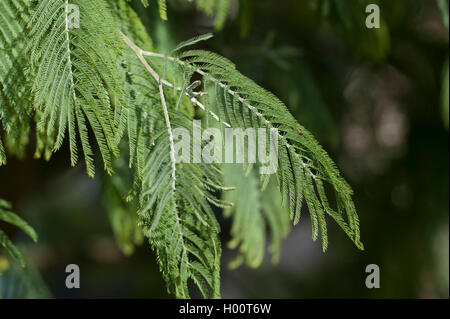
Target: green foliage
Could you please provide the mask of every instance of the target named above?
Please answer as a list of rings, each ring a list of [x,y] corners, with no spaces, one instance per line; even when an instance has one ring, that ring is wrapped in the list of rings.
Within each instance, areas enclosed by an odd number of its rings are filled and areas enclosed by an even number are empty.
[[[145,67],[135,57],[134,53],[130,50],[123,50],[121,57],[119,71],[123,87],[125,104],[115,106],[114,122],[117,128],[116,138],[118,142],[125,134],[128,138],[129,167],[134,167],[137,175],[141,178],[143,169],[148,152],[148,146],[151,142],[150,137],[154,124],[146,114],[154,112],[155,95],[157,95],[157,86],[146,74]],[[148,50],[153,50],[153,44],[140,20],[134,11],[123,1],[116,1],[113,6],[113,13],[116,20],[121,22],[121,31],[129,35],[142,48]]]
[[[27,83],[25,71],[25,67],[27,64],[27,55],[24,53],[26,41],[26,24],[30,15],[30,1],[26,0],[5,0],[0,2],[0,42],[0,121],[3,127],[5,134],[5,141],[10,153],[15,153],[18,157],[23,157],[26,144],[28,140],[29,128],[29,118],[31,110],[29,102],[29,94],[27,94]],[[4,147],[0,136],[0,165],[6,164],[6,156]],[[19,83],[23,84],[20,86],[16,85]]]
[[[230,264],[230,268],[235,268],[244,263],[250,267],[255,268],[259,266],[264,258],[266,247],[266,238],[267,228],[271,231],[271,242],[269,249],[273,255],[272,260],[275,264],[280,259],[281,240],[286,237],[290,229],[290,225],[289,216],[285,209],[279,205],[281,198],[273,178],[264,191],[261,191],[256,171],[251,169],[246,176],[243,176],[243,170],[241,165],[235,164],[224,164],[224,185],[234,185],[236,190],[223,193],[223,199],[234,203],[235,205],[224,210],[224,217],[233,217],[233,222],[231,232],[232,240],[228,243],[228,247],[232,249],[239,247],[239,254]]]
[[[220,119],[228,123],[233,127],[242,128],[256,127],[270,129],[274,128],[278,129],[279,160],[277,173],[281,192],[283,196],[283,202],[289,207],[290,217],[294,224],[298,223],[303,202],[305,200],[311,215],[313,234],[313,240],[317,240],[320,230],[324,252],[328,246],[327,228],[325,215],[329,216],[336,221],[352,240],[358,248],[363,249],[359,232],[359,220],[353,203],[351,199],[352,191],[350,187],[340,175],[334,163],[309,132],[294,119],[285,106],[278,98],[238,72],[230,61],[214,53],[197,50],[191,50],[182,53],[176,58],[170,60],[181,66],[187,72],[194,72],[203,77],[205,86],[212,85],[215,90],[215,94],[208,94],[208,98],[203,99],[205,104],[218,109]],[[331,206],[326,194],[326,185],[330,187],[336,199],[335,208]]]
[[[29,226],[26,222],[17,215],[10,211],[12,207],[10,203],[0,199],[0,221],[13,225],[19,228],[24,232],[31,238],[36,242],[38,237],[36,233],[33,228]],[[13,257],[23,266],[25,266],[25,262],[23,257],[21,253],[15,245],[11,241],[7,236],[5,232],[0,229],[0,246],[3,246],[10,254]]]
[[[218,237],[219,227],[209,203],[220,207],[224,206],[222,202],[212,196],[210,191],[221,191],[221,175],[217,167],[210,165],[185,163],[176,165],[170,155],[170,137],[167,129],[164,127],[156,133],[155,145],[150,154],[144,170],[144,177],[142,181],[140,199],[141,206],[140,217],[146,235],[150,240],[157,253],[159,262],[164,276],[168,284],[169,291],[182,298],[188,298],[189,294],[187,282],[190,278],[198,287],[205,298],[215,298],[220,297],[219,283],[220,261],[221,249]],[[180,113],[173,111],[171,115],[171,121],[173,125],[192,130],[191,119]]]
[[[94,177],[94,149],[90,142],[95,139],[105,170],[103,181],[104,200],[114,232],[124,253],[130,254],[145,234],[156,253],[158,262],[169,291],[179,298],[189,298],[191,281],[206,298],[220,298],[220,263],[221,249],[218,235],[220,230],[212,206],[225,209],[225,215],[233,218],[231,246],[241,250],[233,265],[243,263],[256,268],[264,257],[266,228],[270,229],[272,237],[270,248],[276,261],[279,257],[280,244],[290,227],[286,221],[290,218],[294,224],[298,223],[304,201],[310,211],[314,241],[321,235],[323,251],[328,245],[326,216],[333,218],[361,250],[359,224],[352,198],[352,190],[341,176],[334,163],[309,132],[297,122],[280,100],[237,71],[231,61],[214,53],[198,50],[184,50],[189,46],[210,38],[209,34],[180,43],[168,57],[154,52],[153,43],[141,21],[125,0],[110,2],[102,0],[6,0],[1,3],[0,27],[11,32],[0,32],[0,115],[6,138],[16,144],[9,152],[25,147],[30,124],[35,122],[37,134],[36,158],[44,155],[48,160],[52,153],[60,149],[67,134],[72,166],[78,162],[78,143],[84,154],[88,175]],[[269,175],[258,178],[254,170],[243,180],[238,180],[235,172],[226,169],[226,184],[220,166],[195,163],[175,163],[172,127],[182,127],[192,131],[192,120],[198,116],[198,106],[209,116],[217,111],[220,119],[218,124],[229,123],[231,127],[278,129],[278,175],[279,196],[289,213],[272,200],[274,188]],[[197,1],[197,6],[207,13],[216,15],[215,28],[224,26],[230,1]],[[24,222],[7,212],[8,206],[4,204],[0,217],[20,227],[34,239],[34,233]],[[249,198],[223,194],[225,201],[216,197],[229,189],[222,185],[249,189]],[[80,28],[69,26],[70,9],[73,4],[80,8]],[[0,232],[1,243],[17,258],[21,256],[6,236]],[[166,1],[158,1],[161,17],[166,18]],[[0,143],[0,164],[6,163],[5,149]],[[194,91],[195,85],[209,92],[206,96]],[[237,207],[231,208],[227,200],[234,200]],[[150,57],[144,57],[142,50],[147,50]],[[120,38],[121,31],[126,44]]]
[[[104,1],[62,1],[42,0],[36,5],[35,12],[29,23],[31,65],[30,72],[35,75],[32,87],[33,105],[39,119],[37,125],[38,137],[36,157],[40,157],[43,150],[48,160],[52,151],[59,150],[68,129],[72,166],[76,164],[78,157],[76,130],[78,131],[89,176],[94,176],[93,152],[88,139],[88,123],[93,132],[102,156],[105,169],[108,173],[112,173],[111,164],[111,157],[119,153],[114,139],[115,129],[111,111],[115,105],[123,103],[121,86],[118,76],[116,59],[121,45],[118,38],[117,29]],[[70,26],[70,4],[79,6],[81,28]]]

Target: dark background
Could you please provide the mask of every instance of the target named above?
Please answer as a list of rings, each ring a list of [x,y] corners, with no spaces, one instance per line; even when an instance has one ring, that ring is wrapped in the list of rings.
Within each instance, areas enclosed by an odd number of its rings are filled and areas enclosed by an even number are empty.
[[[311,241],[310,222],[306,213],[284,242],[281,261],[274,266],[268,257],[259,269],[240,268],[231,272],[226,265],[235,253],[223,248],[222,295],[226,298],[309,298],[334,297],[383,298],[449,298],[449,269],[448,184],[449,180],[448,85],[442,83],[449,52],[449,33],[436,1],[371,1],[235,0],[226,26],[203,46],[233,60],[240,71],[274,93],[284,101],[300,123],[312,131],[337,164],[355,192],[354,200],[361,220],[361,234],[366,251],[358,251],[335,224],[329,222],[330,242],[328,252],[322,253],[320,243]],[[7,167],[0,167],[0,197],[13,202],[16,212],[28,220],[41,237],[36,245],[14,229],[5,228],[27,254],[31,268],[32,285],[22,283],[29,291],[27,296],[66,298],[136,297],[141,298],[168,297],[150,246],[144,243],[131,257],[125,257],[117,247],[102,203],[99,179],[88,179],[82,166],[71,169],[67,148],[55,154],[50,163],[32,159],[33,150],[31,145],[27,160],[9,159]],[[168,22],[160,21],[153,1],[147,11],[134,2],[159,51],[164,51],[184,39],[213,30],[213,20],[180,0],[169,2]],[[380,30],[368,30],[363,25],[365,3],[380,3],[382,18]],[[65,286],[65,266],[72,262],[81,267],[81,289],[68,290]],[[367,289],[365,267],[373,263],[379,265],[381,273],[381,289]],[[229,220],[222,220],[223,247],[228,240]],[[443,89],[446,93],[447,112],[443,103]],[[327,3],[331,5],[328,12],[322,10]],[[12,273],[1,280],[11,280]]]

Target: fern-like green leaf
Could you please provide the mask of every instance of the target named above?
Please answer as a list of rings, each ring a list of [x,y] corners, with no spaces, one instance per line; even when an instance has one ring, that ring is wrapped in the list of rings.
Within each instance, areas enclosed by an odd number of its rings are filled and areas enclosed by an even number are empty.
[[[27,91],[29,84],[25,72],[25,66],[27,63],[27,57],[24,51],[27,42],[26,31],[26,24],[29,18],[31,5],[30,0],[2,0],[0,3],[0,119],[5,135],[5,141],[10,152],[23,158],[28,138],[28,134],[30,127],[31,110]],[[0,165],[6,164],[6,153],[0,135]]]
[[[0,165],[6,163],[6,151],[23,155],[29,132],[31,117],[37,124],[37,139],[36,156],[48,158],[68,139],[72,166],[78,162],[78,148],[81,144],[89,176],[94,176],[94,150],[91,142],[95,139],[107,174],[112,174],[115,167],[119,173],[113,177],[104,176],[104,197],[114,231],[124,252],[130,254],[144,233],[156,253],[159,265],[169,291],[179,298],[188,298],[192,292],[189,283],[193,283],[204,297],[220,297],[220,254],[219,227],[211,205],[225,209],[225,214],[233,218],[231,246],[240,250],[234,265],[243,263],[256,268],[264,257],[267,227],[272,233],[270,248],[276,261],[279,257],[280,243],[290,228],[285,221],[290,217],[295,225],[299,220],[302,207],[305,202],[311,216],[314,241],[321,235],[323,250],[328,244],[326,217],[333,218],[361,250],[358,218],[351,198],[352,190],[339,173],[334,163],[309,132],[297,122],[280,100],[238,72],[232,62],[215,53],[197,50],[182,51],[188,46],[210,38],[209,34],[180,43],[169,57],[153,52],[153,44],[145,28],[126,0],[108,2],[104,0],[1,0],[0,5],[0,112],[1,128],[5,133],[0,142]],[[262,176],[259,183],[255,171],[251,170],[247,179],[233,179],[231,174],[226,182],[238,187],[238,191],[219,199],[215,196],[224,191],[221,171],[216,164],[180,163],[175,160],[173,127],[184,128],[192,134],[192,124],[197,106],[206,114],[205,121],[212,119],[223,125],[239,128],[256,128],[277,129],[279,194],[288,212],[268,202],[274,192],[269,176]],[[215,16],[215,29],[224,27],[230,7],[230,0],[196,0],[197,6],[208,15]],[[22,228],[31,238],[36,239],[35,231],[10,211],[10,205],[0,200],[0,219]],[[23,264],[20,252],[0,229],[0,244]],[[166,0],[158,0],[161,19],[167,20]],[[245,200],[238,193],[241,188],[250,189]],[[236,201],[237,208],[230,208],[227,200]],[[120,31],[128,35],[123,37],[130,51],[119,37]],[[149,2],[141,0],[145,7]],[[128,186],[132,190],[126,195]]]
[[[215,53],[198,50],[191,50],[183,53],[178,57],[168,59],[189,69],[203,77],[204,82],[216,88],[214,103],[219,109],[222,121],[228,122],[232,127],[243,128],[257,127],[278,130],[278,169],[277,173],[281,192],[283,196],[283,201],[289,208],[291,218],[295,225],[299,220],[304,199],[311,215],[314,241],[321,234],[323,250],[328,247],[327,226],[325,216],[327,215],[336,221],[358,248],[363,249],[363,245],[360,241],[359,220],[351,197],[353,193],[350,187],[341,176],[334,163],[310,133],[294,119],[285,106],[278,98],[238,72],[232,63]],[[329,204],[326,188],[334,192],[336,200],[334,207]],[[211,96],[203,103],[212,109]]]
[[[160,96],[158,103],[151,102],[152,106],[143,120],[154,125],[149,131],[152,146],[135,193],[139,193],[141,222],[145,232],[157,254],[159,263],[170,292],[181,298],[189,297],[188,278],[192,279],[205,297],[218,297],[218,270],[210,265],[216,264],[219,255],[215,235],[218,231],[217,223],[211,210],[210,203],[220,207],[226,205],[210,194],[223,189],[215,166],[189,163],[179,163],[175,162],[174,140],[172,127],[182,127],[192,133],[192,116],[178,110],[179,102],[188,96],[194,104],[201,107],[223,125],[239,128],[254,128],[259,127],[278,130],[278,177],[281,193],[294,225],[298,222],[304,199],[311,215],[314,241],[321,232],[323,251],[328,246],[326,215],[331,216],[343,229],[359,248],[363,248],[359,238],[359,226],[358,219],[351,197],[352,191],[343,179],[332,161],[307,130],[295,121],[281,101],[238,72],[232,62],[214,53],[196,50],[187,51],[174,57],[170,57],[142,50],[127,37],[122,36],[157,84]],[[244,209],[233,213],[235,227],[233,231],[235,246],[239,245],[242,253],[238,258],[237,265],[245,258],[248,265],[255,266],[259,264],[263,256],[261,242],[264,246],[263,220],[256,209]],[[180,88],[160,77],[155,70],[154,58],[162,58],[162,71],[174,69],[184,73],[184,82]],[[194,72],[202,77],[203,87],[209,93],[205,99],[200,95],[201,103],[192,94],[191,87],[199,85],[198,81],[188,84]],[[279,242],[283,233],[279,225],[275,226],[280,220],[268,214],[267,221],[275,230],[274,243]],[[331,190],[335,192],[336,208],[331,207],[326,193]],[[246,233],[250,225],[242,219],[257,221],[255,231]],[[262,175],[262,185],[266,186],[269,178]],[[144,56],[153,57],[151,66]],[[177,103],[173,100],[173,93],[179,96]],[[196,43],[196,39],[181,44]],[[156,119],[165,119],[165,125]],[[278,252],[271,246],[278,258]]]
[[[115,108],[114,120],[117,130],[116,138],[118,143],[123,136],[128,137],[129,153],[129,166],[134,168],[137,176],[142,177],[142,173],[148,152],[150,141],[150,134],[154,125],[152,121],[153,117],[147,115],[155,110],[153,104],[157,103],[158,89],[156,84],[140,62],[136,59],[136,55],[130,50],[124,50],[120,67],[120,73],[122,78],[125,103],[120,106]],[[118,22],[122,20],[121,31],[129,36],[141,47],[147,50],[153,50],[153,44],[145,29],[137,15],[125,1],[120,0],[113,3],[113,13]]]
[[[189,298],[188,279],[192,280],[205,298],[220,298],[220,257],[221,253],[220,242],[218,238],[219,227],[210,205],[225,206],[222,202],[214,197],[210,191],[220,191],[220,172],[215,166],[186,163],[175,164],[171,155],[169,131],[164,127],[155,134],[155,145],[150,154],[145,167],[140,196],[141,210],[140,215],[145,234],[149,239],[157,254],[160,267],[169,289],[178,298]],[[188,130],[192,130],[191,119],[184,114],[173,111],[171,115],[171,123],[176,127],[183,127]]]
[[[44,150],[48,159],[51,152],[60,148],[68,130],[72,166],[76,164],[78,158],[76,130],[80,139],[89,176],[94,176],[93,154],[88,135],[88,123],[92,131],[100,150],[106,172],[112,173],[111,158],[118,153],[115,137],[115,129],[112,115],[115,107],[123,103],[122,90],[116,59],[122,42],[118,42],[118,31],[105,1],[59,0],[42,0],[37,3],[34,14],[29,23],[30,33],[31,73],[35,75],[32,88],[34,108],[38,114],[38,134],[47,138],[38,138],[36,156],[39,157]],[[78,26],[76,20],[78,13],[80,18]]]
[[[237,190],[223,193],[224,200],[235,203],[233,207],[225,208],[224,213],[225,217],[233,217],[231,233],[232,238],[228,245],[232,249],[239,248],[239,255],[230,263],[230,268],[235,268],[239,266],[243,263],[250,267],[255,268],[259,266],[264,258],[266,247],[266,233],[268,228],[272,238],[269,248],[273,255],[272,262],[278,262],[280,255],[281,240],[288,234],[290,227],[289,214],[280,204],[281,198],[277,189],[275,183],[270,183],[266,189],[262,192],[255,170],[252,170],[244,177],[242,165],[236,164],[224,164],[224,184],[228,186],[233,185]]]
[[[126,62],[126,67],[130,72],[128,79],[133,103],[137,111],[136,118],[142,131],[136,133],[129,125],[127,130],[130,147],[130,157],[137,159],[130,163],[135,167],[136,173],[133,194],[139,194],[140,210],[140,220],[145,233],[157,255],[158,261],[169,291],[179,298],[187,298],[190,294],[188,281],[192,281],[204,297],[216,298],[220,296],[219,286],[220,256],[221,251],[218,236],[218,225],[209,203],[222,206],[222,202],[213,196],[210,191],[219,189],[221,173],[213,166],[175,163],[171,148],[173,144],[171,126],[192,129],[192,117],[188,116],[189,111],[185,104],[186,99],[179,100],[184,91],[170,90],[165,93],[158,88],[158,83],[148,74],[149,79],[142,74],[143,64],[136,66],[136,57]],[[176,80],[171,76],[171,69],[164,73],[165,66],[151,63],[153,67],[166,75],[168,79]],[[170,108],[170,115],[166,119],[166,123],[160,120],[166,118],[164,110],[168,104]],[[131,36],[136,39],[136,31],[131,29]],[[143,41],[145,46],[149,46],[148,41]],[[139,146],[140,141],[146,141],[143,145]],[[150,64],[145,66],[151,68]]]

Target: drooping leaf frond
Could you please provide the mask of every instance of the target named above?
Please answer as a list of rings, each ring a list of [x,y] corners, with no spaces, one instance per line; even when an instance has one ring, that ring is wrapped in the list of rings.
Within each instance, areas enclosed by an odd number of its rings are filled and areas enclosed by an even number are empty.
[[[23,231],[31,238],[36,242],[37,240],[37,235],[33,228],[26,222],[18,216],[10,211],[12,207],[10,203],[0,199],[0,221],[8,223],[15,226],[19,228]],[[10,254],[13,257],[23,266],[25,266],[25,262],[23,257],[21,253],[17,248],[11,241],[7,236],[5,232],[0,229],[0,246],[3,246]]]
[[[193,242],[199,247],[212,242],[201,236],[204,230],[198,226],[211,228],[215,221],[206,202],[222,205],[210,194],[211,184],[204,181],[213,180],[212,185],[221,185],[216,174],[208,174],[209,166],[189,163],[177,164],[174,155],[172,126],[183,127],[189,130],[193,118],[176,110],[178,104],[167,103],[163,87],[178,93],[180,97],[187,95],[195,106],[199,106],[219,122],[227,127],[248,128],[260,127],[278,130],[276,137],[280,146],[278,153],[278,177],[281,193],[289,209],[291,219],[297,224],[304,198],[311,214],[313,238],[316,241],[320,228],[323,250],[328,246],[325,215],[331,215],[361,250],[358,220],[351,198],[352,191],[340,175],[334,164],[308,131],[296,122],[282,102],[236,71],[233,63],[214,53],[196,50],[184,52],[174,57],[168,57],[155,53],[142,50],[124,35],[124,39],[158,85],[161,105],[153,104],[152,116],[165,119],[165,126],[150,118],[146,119],[158,126],[153,131],[152,147],[144,170],[140,192],[141,221],[156,253],[170,291],[178,297],[185,297],[188,293],[187,278],[192,278],[205,296],[209,296],[213,275],[204,269],[196,268],[209,285],[200,284],[194,273],[189,273],[183,260],[190,260],[189,250],[176,244],[176,250],[168,251],[167,245],[161,245],[168,242],[167,225],[176,224],[175,233],[168,232],[171,239],[178,234],[177,243],[190,242],[190,238],[186,238],[182,221],[191,217],[197,223],[194,228],[197,240]],[[204,89],[213,86],[215,92],[204,99],[200,93],[201,103],[189,88],[199,83],[177,87],[160,76],[147,61],[145,57],[162,58],[167,68],[173,67],[181,71],[188,84],[193,72],[203,77]],[[237,263],[245,256],[249,264],[257,265],[261,259],[260,246],[249,247],[249,242],[253,242],[252,233],[243,236],[249,225],[236,220],[237,227],[244,225],[245,230],[235,232],[237,242],[241,243],[244,254],[239,257]],[[328,202],[324,181],[335,192],[337,208],[333,209]],[[233,215],[238,218],[249,218],[249,209],[241,214]],[[200,259],[203,265],[211,264],[211,259]],[[195,204],[194,209],[190,210],[186,203]],[[216,253],[216,244],[208,248]],[[267,184],[268,177],[263,177],[263,185]],[[258,239],[262,239],[261,232],[253,232],[260,235]],[[196,43],[195,39],[184,43]],[[193,172],[202,172],[197,177]],[[179,184],[187,188],[180,190]],[[180,220],[181,211],[185,217]],[[200,258],[194,253],[194,258]]]
[[[155,110],[154,104],[159,103],[157,98],[159,94],[157,84],[148,73],[140,61],[136,59],[136,55],[128,49],[123,51],[120,63],[120,74],[122,78],[125,103],[120,106],[115,108],[114,120],[116,128],[116,136],[117,142],[124,136],[128,137],[129,155],[129,166],[135,168],[135,173],[138,178],[142,178],[142,173],[148,153],[150,142],[150,137],[153,131],[155,124],[155,117],[148,115]],[[113,13],[117,21],[121,21],[121,31],[129,36],[139,46],[147,50],[153,50],[153,44],[140,20],[136,14],[125,1],[120,0],[113,3]]]
[[[164,127],[155,135],[156,140],[145,167],[140,196],[141,210],[140,214],[145,233],[156,251],[161,270],[168,286],[169,291],[179,298],[189,298],[188,279],[192,280],[205,298],[220,298],[219,282],[221,248],[218,237],[219,227],[210,205],[223,206],[221,202],[212,195],[211,191],[220,191],[220,171],[212,165],[186,163],[174,164],[170,148],[171,140],[169,131]],[[170,121],[176,127],[183,127],[187,130],[192,130],[191,119],[180,113],[172,111]]]
[[[326,216],[331,216],[360,248],[358,217],[351,199],[352,191],[343,179],[332,161],[307,130],[298,124],[281,101],[238,72],[232,62],[214,53],[195,50],[182,52],[186,47],[211,38],[209,34],[180,43],[168,57],[154,52],[152,41],[136,14],[125,0],[108,2],[104,0],[3,0],[0,4],[0,72],[0,118],[7,148],[27,144],[22,140],[28,136],[30,118],[37,123],[37,155],[48,157],[61,147],[67,134],[72,166],[78,161],[78,144],[82,147],[89,176],[94,176],[93,149],[91,142],[95,139],[107,174],[118,173],[113,176],[104,176],[104,198],[114,232],[123,251],[130,254],[145,234],[154,250],[169,291],[179,298],[188,298],[191,293],[189,283],[193,283],[204,297],[220,297],[219,279],[221,250],[218,236],[219,227],[211,205],[224,208],[227,216],[233,217],[232,245],[240,250],[235,266],[244,263],[255,267],[259,265],[264,255],[267,227],[272,235],[271,248],[275,261],[279,256],[279,244],[290,228],[285,221],[290,218],[297,224],[303,203],[307,204],[311,216],[314,241],[321,232],[323,249],[328,246]],[[259,192],[260,184],[254,171],[244,180],[228,172],[227,186],[238,186],[237,191],[222,198],[236,202],[236,208],[229,208],[227,203],[218,199],[217,194],[224,191],[221,171],[217,165],[175,161],[173,128],[184,128],[192,134],[192,120],[204,111],[206,118],[228,127],[277,129],[279,197],[283,197],[288,212],[268,201],[274,191],[269,177],[261,177],[264,193]],[[216,17],[215,28],[224,26],[230,5],[229,0],[196,0],[198,7]],[[22,227],[33,238],[32,231],[10,213],[4,213],[2,219]],[[19,254],[4,233],[0,231],[1,243],[15,255]],[[162,17],[166,18],[166,1],[158,1]],[[5,148],[0,141],[0,164],[5,162]],[[242,199],[239,189],[248,188],[248,198]],[[130,50],[119,37],[120,31],[128,36],[123,37]],[[13,89],[18,83],[24,83],[17,90]],[[5,204],[2,211],[10,212]]]
[[[0,123],[3,127],[7,144],[10,151],[15,153],[19,156],[23,156],[25,148],[27,143],[30,124],[31,110],[29,103],[29,95],[27,92],[29,82],[25,72],[25,66],[27,63],[27,57],[25,53],[25,46],[27,42],[26,31],[26,24],[30,15],[30,0],[2,0],[0,3]],[[6,156],[1,136],[0,137],[0,165],[6,164]]]
[[[145,141],[143,150],[150,148],[149,154],[136,154],[137,168],[140,172],[140,158],[145,157],[143,170],[136,175],[140,206],[140,218],[144,231],[156,253],[163,274],[170,292],[180,299],[189,297],[188,279],[192,281],[198,288],[204,297],[219,298],[220,248],[217,234],[219,229],[210,204],[223,206],[222,202],[214,197],[210,192],[219,190],[221,174],[217,167],[190,163],[176,164],[174,156],[174,144],[173,127],[183,127],[192,131],[192,117],[188,116],[189,112],[180,101],[180,97],[187,93],[185,89],[172,87],[166,94],[162,88],[161,80],[151,65],[139,54],[140,50],[131,40],[124,36],[126,42],[138,56],[140,62],[152,80],[150,83],[146,77],[136,78],[131,74],[130,81],[138,81],[137,91],[133,95],[143,94],[147,104],[139,103],[136,97],[137,106],[145,116],[138,117],[146,131],[138,134],[136,139],[129,139],[131,155],[137,149],[139,140]],[[156,83],[159,100],[153,97]],[[131,60],[128,66],[138,69]],[[166,74],[170,80],[170,70]],[[132,141],[136,143],[134,147]]]
[[[358,248],[363,249],[359,232],[359,220],[351,197],[353,193],[350,187],[341,176],[334,163],[310,133],[294,119],[285,106],[278,98],[238,72],[232,63],[226,59],[214,53],[200,50],[189,50],[176,57],[169,57],[168,60],[202,76],[206,86],[210,83],[215,86],[216,91],[214,103],[222,120],[237,128],[255,128],[278,129],[278,169],[277,173],[280,187],[284,202],[288,205],[291,218],[295,225],[299,220],[304,199],[311,215],[313,234],[313,240],[317,239],[320,231],[323,249],[326,250],[328,244],[326,214],[335,220]],[[336,200],[334,208],[329,202],[326,189],[328,185],[334,193]],[[205,104],[211,108],[215,107],[208,103],[211,96],[204,100]]]
[[[122,87],[118,74],[117,57],[121,43],[118,40],[118,31],[105,1],[59,0],[42,0],[37,4],[34,14],[29,23],[30,33],[31,71],[35,76],[32,87],[33,97],[33,105],[39,117],[37,128],[39,134],[36,154],[38,158],[44,150],[48,159],[51,152],[60,148],[68,130],[72,166],[76,164],[78,158],[77,141],[77,130],[83,151],[89,176],[94,176],[93,153],[88,136],[88,126],[91,129],[99,147],[106,171],[112,173],[111,158],[119,152],[114,138],[115,130],[112,116],[115,106],[123,103]]]
[[[259,266],[264,258],[266,247],[266,234],[268,228],[271,235],[270,251],[273,254],[272,261],[277,262],[280,256],[281,240],[286,236],[290,229],[290,224],[289,215],[280,204],[281,198],[275,183],[270,182],[267,188],[262,192],[256,170],[252,170],[244,177],[243,172],[242,165],[236,164],[224,164],[224,185],[233,185],[237,190],[222,193],[224,200],[234,203],[233,207],[224,209],[224,216],[233,218],[232,223],[231,234],[232,238],[228,245],[232,249],[239,248],[239,255],[230,263],[230,268],[235,268],[244,263],[248,266],[255,268]]]

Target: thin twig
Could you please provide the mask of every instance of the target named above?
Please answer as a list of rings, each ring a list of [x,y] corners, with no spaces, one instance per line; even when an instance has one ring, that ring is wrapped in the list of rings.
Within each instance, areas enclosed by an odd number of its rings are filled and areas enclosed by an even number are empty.
[[[176,163],[175,156],[174,141],[172,129],[169,116],[163,88],[163,81],[161,78],[153,69],[147,62],[143,56],[143,50],[137,46],[128,38],[122,33],[122,37],[127,44],[135,53],[144,66],[147,70],[158,83],[159,91],[165,119],[166,124],[169,136],[170,148],[170,155],[172,166],[172,188],[175,192],[176,186]]]

